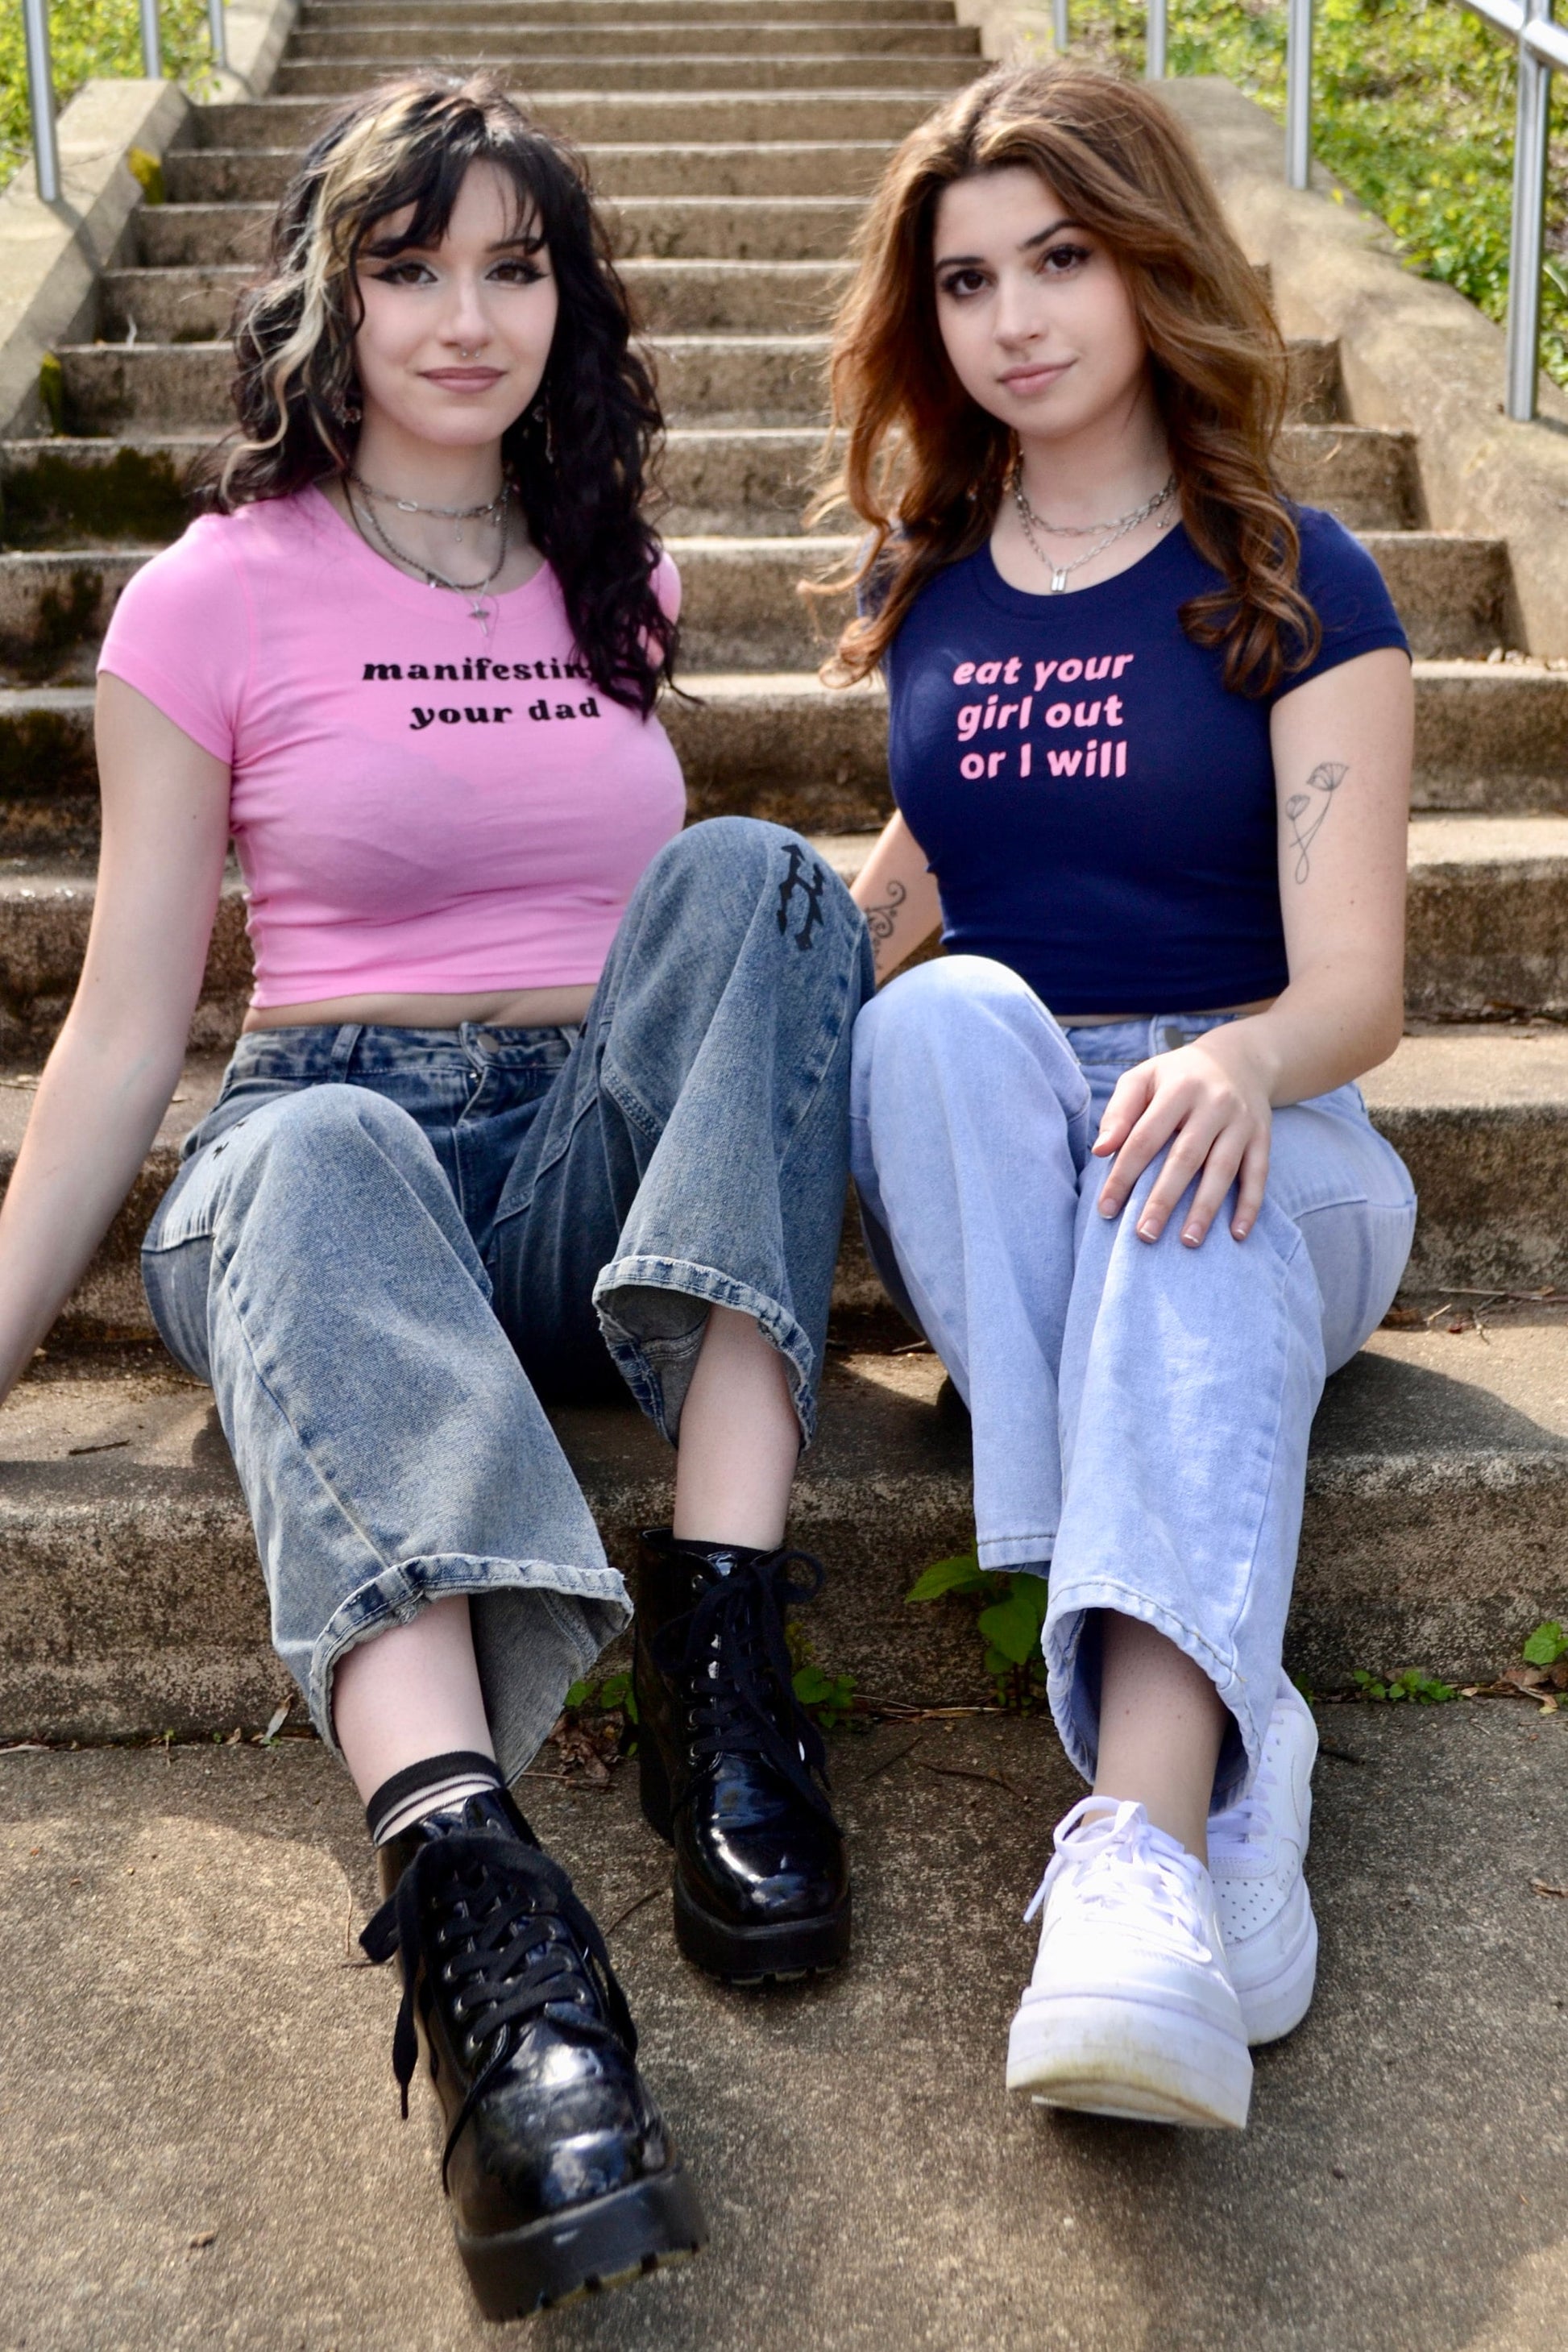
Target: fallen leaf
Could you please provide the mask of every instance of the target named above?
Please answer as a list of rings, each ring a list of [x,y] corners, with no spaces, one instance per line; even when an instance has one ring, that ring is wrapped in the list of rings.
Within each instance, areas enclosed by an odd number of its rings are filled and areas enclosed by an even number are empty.
[[[1422,1328],[1426,1319],[1419,1310],[1413,1307],[1396,1305],[1389,1309],[1383,1319],[1383,1328],[1399,1329]]]
[[[1540,1895],[1568,1899],[1568,1885],[1552,1884],[1539,1878],[1531,1878],[1531,1885],[1533,1890]]]
[[[290,1710],[291,1702],[286,1701],[279,1705],[268,1721],[265,1729],[258,1737],[256,1744],[268,1744],[275,1739],[284,1726]]]
[[[1549,1677],[1543,1669],[1526,1664],[1515,1664],[1505,1668],[1500,1678],[1502,1682],[1521,1690],[1533,1692],[1547,1687]]]
[[[204,2249],[215,2243],[217,2233],[216,2229],[207,2229],[193,2235],[188,2242],[189,2248],[193,2250]]]

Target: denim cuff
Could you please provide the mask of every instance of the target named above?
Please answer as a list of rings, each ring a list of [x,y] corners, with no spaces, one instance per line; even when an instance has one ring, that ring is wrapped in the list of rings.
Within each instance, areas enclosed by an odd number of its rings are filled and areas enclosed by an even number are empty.
[[[691,1262],[650,1256],[616,1259],[600,1272],[593,1296],[606,1346],[639,1406],[671,1445],[677,1443],[681,1413],[706,1327],[706,1307],[717,1304],[751,1317],[783,1356],[805,1450],[816,1439],[817,1365],[810,1340],[795,1318],[777,1301],[719,1270]],[[700,1303],[704,1311],[679,1328],[657,1328],[671,1320],[668,1304],[638,1304],[631,1293],[671,1294]]]

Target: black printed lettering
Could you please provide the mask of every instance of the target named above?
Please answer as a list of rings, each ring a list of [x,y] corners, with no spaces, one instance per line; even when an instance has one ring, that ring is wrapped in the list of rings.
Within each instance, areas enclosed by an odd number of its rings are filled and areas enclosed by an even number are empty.
[[[366,662],[363,671],[363,680],[401,680],[403,675],[401,667],[398,664],[380,664]]]

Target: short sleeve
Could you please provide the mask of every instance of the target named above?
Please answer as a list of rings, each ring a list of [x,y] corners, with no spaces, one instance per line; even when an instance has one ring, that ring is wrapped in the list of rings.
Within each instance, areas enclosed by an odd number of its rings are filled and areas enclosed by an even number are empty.
[[[1300,669],[1290,671],[1279,692],[1285,692],[1364,653],[1390,646],[1409,653],[1408,640],[1381,572],[1370,553],[1336,519],[1317,509],[1297,509],[1301,548],[1300,585],[1318,616],[1322,641],[1312,661]]]
[[[682,601],[682,584],[678,568],[668,553],[661,550],[652,576],[655,593],[660,608],[668,619],[673,622],[679,618]]]
[[[97,666],[134,688],[203,749],[232,767],[244,692],[250,672],[252,634],[249,604],[235,557],[226,541],[236,519],[214,516],[197,520],[179,541],[150,560],[125,585],[111,617]]]

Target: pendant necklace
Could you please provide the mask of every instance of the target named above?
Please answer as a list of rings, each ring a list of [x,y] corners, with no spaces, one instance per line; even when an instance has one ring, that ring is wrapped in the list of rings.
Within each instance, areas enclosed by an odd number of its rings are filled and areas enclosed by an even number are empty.
[[[348,479],[368,499],[395,507],[400,512],[410,514],[423,513],[455,521],[458,526],[454,535],[458,544],[463,544],[462,523],[471,520],[499,521],[512,488],[511,480],[504,478],[494,499],[482,504],[457,509],[416,501],[377,488],[351,468]]]
[[[1085,526],[1054,526],[1037,513],[1028,501],[1024,487],[1022,454],[1014,465],[1011,486],[1025,536],[1033,551],[1051,573],[1049,593],[1067,593],[1070,574],[1089,563],[1171,500],[1177,492],[1176,478],[1173,473],[1162,488],[1142,505],[1122,517]],[[1054,535],[1086,537],[1103,531],[1097,544],[1068,563],[1060,565],[1041,547],[1036,537],[1036,529]]]
[[[440,588],[470,599],[470,616],[479,624],[489,637],[496,617],[494,605],[486,606],[486,593],[504,565],[508,551],[509,515],[505,489],[491,508],[468,510],[470,515],[489,511],[500,505],[500,546],[497,560],[487,575],[478,583],[465,583],[450,580],[395,544],[371,507],[366,508],[371,526],[387,553],[399,564],[421,575],[431,588]],[[405,510],[448,513],[452,510],[419,508],[411,502],[396,501]],[[359,519],[352,489],[347,494],[351,512],[358,528]]]

